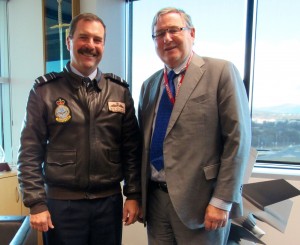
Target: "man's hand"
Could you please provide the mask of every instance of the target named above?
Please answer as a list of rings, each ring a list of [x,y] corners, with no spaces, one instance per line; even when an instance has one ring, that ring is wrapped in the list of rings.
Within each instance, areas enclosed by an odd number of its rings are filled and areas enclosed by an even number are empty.
[[[45,211],[37,214],[31,214],[30,217],[30,222],[31,228],[35,229],[39,231],[44,232],[48,231],[49,228],[53,229],[54,227],[52,223],[52,222],[49,211]]]
[[[205,219],[204,221],[205,229],[209,231],[218,229],[219,228],[223,227],[227,224],[228,220],[228,216],[229,212],[215,207],[209,204],[206,210]]]
[[[129,225],[135,223],[138,217],[139,213],[139,204],[137,200],[126,200],[124,204],[123,213],[123,221],[125,225]]]

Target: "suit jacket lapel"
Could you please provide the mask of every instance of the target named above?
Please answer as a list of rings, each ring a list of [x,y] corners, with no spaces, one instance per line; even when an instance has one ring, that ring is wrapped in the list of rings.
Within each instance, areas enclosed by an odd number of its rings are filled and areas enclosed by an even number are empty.
[[[175,123],[182,111],[191,94],[194,90],[197,85],[200,81],[203,74],[204,74],[205,70],[204,68],[200,68],[204,65],[204,60],[199,56],[195,54],[194,54],[186,72],[185,75],[183,82],[178,93],[170,119],[166,134],[167,135],[174,125]]]

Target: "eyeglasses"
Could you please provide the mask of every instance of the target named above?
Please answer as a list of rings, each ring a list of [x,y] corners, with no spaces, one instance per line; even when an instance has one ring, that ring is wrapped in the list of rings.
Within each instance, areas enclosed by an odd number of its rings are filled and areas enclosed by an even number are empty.
[[[166,33],[169,33],[169,35],[174,36],[174,35],[178,35],[181,31],[191,29],[188,27],[170,27],[170,28],[162,30],[160,30],[154,33],[152,36],[153,39],[160,39],[164,37]]]

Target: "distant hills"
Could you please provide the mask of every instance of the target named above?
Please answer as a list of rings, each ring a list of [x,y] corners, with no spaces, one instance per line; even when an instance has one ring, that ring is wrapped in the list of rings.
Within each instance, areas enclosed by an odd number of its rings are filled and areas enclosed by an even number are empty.
[[[283,104],[285,105],[280,105],[269,107],[253,108],[252,115],[253,120],[283,120],[281,119],[290,120],[299,120],[300,118],[300,105],[290,104]]]

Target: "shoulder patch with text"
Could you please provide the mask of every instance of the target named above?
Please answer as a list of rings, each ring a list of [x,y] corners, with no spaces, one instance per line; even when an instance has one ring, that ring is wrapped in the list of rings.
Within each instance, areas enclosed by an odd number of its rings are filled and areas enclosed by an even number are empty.
[[[120,113],[125,114],[126,109],[125,107],[125,103],[121,102],[108,102],[108,110],[112,112],[116,112]]]

